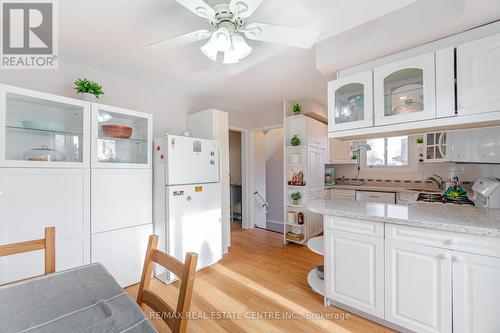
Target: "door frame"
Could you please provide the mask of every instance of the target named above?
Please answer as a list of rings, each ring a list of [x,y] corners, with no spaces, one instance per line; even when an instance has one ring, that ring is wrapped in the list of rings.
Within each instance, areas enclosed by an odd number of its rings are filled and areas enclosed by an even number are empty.
[[[250,129],[239,128],[230,126],[228,130],[242,133],[241,134],[242,181],[242,229],[252,229],[256,227],[252,221],[255,214],[254,197],[254,170],[253,166],[250,162],[254,160],[254,138],[256,132],[270,130],[279,128],[283,128],[283,124],[277,124]]]

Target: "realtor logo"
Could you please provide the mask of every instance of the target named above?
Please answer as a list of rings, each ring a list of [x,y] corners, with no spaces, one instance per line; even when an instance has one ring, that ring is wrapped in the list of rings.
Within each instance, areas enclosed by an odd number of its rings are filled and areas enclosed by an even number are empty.
[[[57,68],[57,48],[56,19],[55,0],[49,0],[39,1],[33,0],[29,2],[17,0],[1,0],[2,32],[2,54],[1,69],[53,69]]]

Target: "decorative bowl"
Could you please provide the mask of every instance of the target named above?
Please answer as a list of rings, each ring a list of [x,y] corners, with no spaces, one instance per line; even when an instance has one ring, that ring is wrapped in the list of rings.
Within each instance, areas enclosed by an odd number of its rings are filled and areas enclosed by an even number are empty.
[[[104,134],[108,137],[124,139],[129,139],[132,135],[132,131],[134,130],[130,127],[121,125],[102,125],[101,127],[103,131]]]

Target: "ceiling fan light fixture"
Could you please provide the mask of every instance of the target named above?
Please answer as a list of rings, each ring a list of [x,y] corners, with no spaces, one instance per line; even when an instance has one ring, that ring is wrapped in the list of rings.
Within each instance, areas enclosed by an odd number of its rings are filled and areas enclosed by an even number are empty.
[[[232,43],[231,47],[224,55],[224,59],[223,64],[234,64],[247,57],[251,53],[252,49],[247,43],[244,38],[239,35],[234,34],[231,39]]]
[[[200,48],[203,53],[210,59],[213,61],[216,61],[218,52],[216,48],[214,46],[212,42],[212,40],[209,40],[204,46]]]
[[[212,35],[210,41],[217,51],[224,52],[228,51],[231,47],[231,34],[229,30],[227,28],[223,27],[219,27]]]

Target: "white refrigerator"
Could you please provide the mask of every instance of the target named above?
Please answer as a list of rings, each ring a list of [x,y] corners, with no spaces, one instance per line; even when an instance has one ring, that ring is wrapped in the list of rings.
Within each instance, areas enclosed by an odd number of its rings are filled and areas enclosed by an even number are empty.
[[[175,257],[183,263],[186,252],[194,252],[198,254],[198,260],[197,269],[199,270],[217,262],[222,258],[221,195],[219,168],[219,147],[216,141],[181,136],[167,135],[154,141],[154,226],[155,232],[159,237],[159,249]],[[178,278],[159,268],[155,270],[155,276],[168,283]]]

